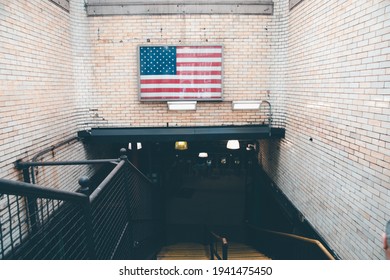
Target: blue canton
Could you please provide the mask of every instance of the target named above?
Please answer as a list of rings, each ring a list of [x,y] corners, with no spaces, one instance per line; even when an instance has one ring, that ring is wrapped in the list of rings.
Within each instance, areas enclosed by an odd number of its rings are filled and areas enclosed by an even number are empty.
[[[140,47],[140,75],[176,75],[176,47],[172,46],[156,46],[154,47]]]

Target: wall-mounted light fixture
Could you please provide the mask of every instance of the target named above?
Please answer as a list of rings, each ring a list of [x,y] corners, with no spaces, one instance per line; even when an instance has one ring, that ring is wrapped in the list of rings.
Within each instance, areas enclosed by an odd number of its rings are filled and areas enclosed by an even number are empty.
[[[175,144],[175,149],[178,150],[186,150],[188,149],[188,145],[187,141],[176,141]]]
[[[142,143],[141,142],[137,142],[136,145],[136,149],[138,150],[142,149]],[[132,142],[128,143],[128,149],[131,150],[132,150],[132,143],[130,143]]]
[[[268,116],[267,114],[268,119],[269,135],[271,138],[272,112],[271,104],[270,102],[265,100],[261,101],[249,100],[244,100],[242,101],[232,101],[232,106],[233,110],[259,110],[262,104],[265,103],[268,105]]]
[[[196,110],[197,101],[171,101],[167,102],[168,106],[168,110]]]
[[[245,100],[243,101],[234,101],[232,102],[232,106],[233,110],[257,110],[260,108],[261,102],[262,101],[250,100],[252,101]]]
[[[256,144],[247,144],[246,150],[248,151],[255,150],[256,150]]]
[[[235,150],[240,148],[240,145],[238,140],[228,140],[226,148],[227,147],[228,149],[232,149]]]

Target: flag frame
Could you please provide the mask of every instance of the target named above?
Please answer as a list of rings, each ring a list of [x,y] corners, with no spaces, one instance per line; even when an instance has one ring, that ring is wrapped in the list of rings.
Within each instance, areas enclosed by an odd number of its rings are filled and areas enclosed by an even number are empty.
[[[137,69],[138,75],[137,79],[138,85],[138,100],[142,102],[154,102],[159,101],[157,102],[178,101],[208,101],[219,102],[224,100],[223,95],[224,90],[223,86],[224,82],[224,46],[221,44],[188,44],[182,45],[162,44],[154,45],[137,45]],[[141,47],[195,47],[193,48],[199,47],[203,48],[212,47],[216,47],[221,48],[221,63],[220,70],[221,74],[220,81],[220,86],[221,92],[216,96],[211,97],[205,96],[203,98],[201,93],[198,93],[199,96],[190,98],[180,97],[175,98],[173,97],[157,97],[153,98],[147,97],[147,98],[142,94],[141,89]]]

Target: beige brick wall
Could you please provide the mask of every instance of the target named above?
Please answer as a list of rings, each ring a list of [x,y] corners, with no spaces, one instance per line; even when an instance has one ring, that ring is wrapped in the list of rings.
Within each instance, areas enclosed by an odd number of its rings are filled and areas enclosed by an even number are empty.
[[[85,68],[80,61],[83,57],[79,55],[83,48],[82,38],[83,34],[82,24],[83,19],[80,15],[83,10],[82,0],[72,4],[72,14],[68,13],[53,3],[47,0],[17,1],[6,0],[0,2],[0,178],[18,179],[20,173],[13,168],[13,162],[20,158],[29,159],[38,151],[76,133],[81,110],[79,105],[81,98],[77,93],[82,93],[82,80],[86,75],[79,75]]]
[[[0,123],[2,131],[0,135],[0,178],[18,178],[19,174],[12,166],[17,159],[30,159],[37,151],[75,134],[77,130],[99,126],[162,126],[209,125],[253,124],[262,123],[266,113],[258,111],[232,111],[231,100],[266,99],[272,102],[275,120],[284,113],[283,80],[280,73],[285,69],[285,49],[279,37],[284,31],[279,22],[286,5],[275,4],[275,16],[216,15],[127,16],[97,17],[86,18],[83,0],[70,1],[70,14],[48,0],[36,1],[6,1],[0,5],[1,24],[0,29],[0,81],[0,110],[1,116]],[[166,102],[139,103],[137,89],[137,47],[142,44],[222,44],[224,48],[224,102],[199,102],[197,112],[168,112]]]
[[[91,98],[88,108],[90,115],[88,126],[167,126],[189,126],[255,124],[261,123],[265,114],[258,111],[232,111],[231,100],[272,100],[275,110],[275,117],[281,115],[282,97],[280,93],[279,76],[281,61],[279,43],[279,20],[282,10],[280,4],[275,4],[275,16],[237,15],[202,15],[124,16],[89,17],[90,27],[90,40],[93,52],[93,77]],[[192,112],[179,112],[168,111],[166,102],[139,102],[138,97],[138,64],[137,49],[139,45],[168,45],[190,45],[215,44],[224,46],[224,76],[223,91],[224,102],[198,102],[197,110]]]
[[[390,41],[390,1],[303,1],[290,12],[288,20],[288,68],[286,86],[286,138],[281,141],[262,142],[262,159],[264,167],[272,178],[340,256],[345,259],[384,259],[381,236],[385,223],[390,217]]]
[[[275,119],[286,121],[286,138],[280,141],[262,141],[262,164],[271,177],[343,259],[383,259],[380,236],[390,212],[389,134],[390,56],[390,5],[388,1],[327,1],[323,0],[303,1],[289,13],[288,0],[275,1],[274,16],[218,15],[197,15],[86,17],[83,0],[70,0],[70,14],[47,0],[15,1],[5,0],[0,5],[0,178],[19,179],[19,172],[13,168],[13,162],[20,158],[29,159],[39,150],[75,134],[76,130],[99,126],[164,126],[248,124],[262,122],[261,112],[232,111],[230,101],[246,99],[266,99],[272,102]],[[143,44],[224,44],[224,102],[199,102],[197,112],[169,112],[165,103],[139,103],[137,93],[137,46]]]

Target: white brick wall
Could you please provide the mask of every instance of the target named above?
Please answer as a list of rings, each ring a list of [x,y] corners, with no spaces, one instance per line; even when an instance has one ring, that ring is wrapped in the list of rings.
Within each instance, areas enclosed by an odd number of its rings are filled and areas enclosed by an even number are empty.
[[[35,152],[64,138],[75,133],[77,121],[75,110],[75,105],[73,78],[72,32],[69,14],[58,6],[49,1],[35,0],[31,1],[3,1],[0,5],[0,161],[0,178],[18,178],[18,173],[13,167],[13,162],[17,159],[31,157]]]
[[[318,1],[304,1],[290,12],[288,27],[288,67],[286,89],[286,138],[280,142],[263,142],[262,158],[264,167],[274,180],[342,258],[347,259],[384,259],[381,236],[385,223],[390,217],[390,116],[390,89],[389,85],[390,73],[390,39],[390,1]]]
[[[86,17],[83,0],[70,0],[70,14],[47,0],[2,1],[0,5],[0,178],[19,179],[19,172],[13,168],[13,162],[20,158],[29,159],[39,150],[72,135],[78,130],[94,126],[121,126],[210,125],[259,123],[263,120],[260,112],[232,111],[230,101],[241,99],[266,99],[271,101],[275,119],[286,121],[286,138],[280,141],[262,141],[262,164],[271,177],[343,259],[383,259],[379,236],[389,215],[390,185],[390,121],[390,79],[390,4],[387,0],[377,1],[327,1],[323,0],[303,1],[289,12],[289,0],[275,1],[274,16],[236,15],[193,15]],[[142,44],[224,44],[224,102],[200,102],[196,112],[169,112],[165,103],[139,103],[137,96],[137,47]]]
[[[90,59],[89,46],[85,36],[88,30],[86,16],[83,1],[71,1],[70,14],[49,0],[17,1],[7,1],[0,3],[0,178],[19,179],[19,172],[13,168],[13,162],[20,158],[29,159],[38,151],[70,136],[75,136],[83,123],[79,120],[84,119],[86,98],[88,98]]]
[[[19,158],[29,159],[39,150],[72,135],[78,130],[94,126],[145,126],[206,125],[250,124],[261,123],[265,116],[260,112],[232,111],[231,101],[241,99],[269,99],[273,104],[275,119],[285,111],[277,103],[284,98],[279,89],[283,80],[278,75],[283,67],[285,53],[279,38],[283,31],[278,22],[281,17],[282,5],[275,5],[275,16],[215,15],[193,15],[114,17],[86,17],[83,0],[70,1],[70,14],[49,1],[34,1],[26,2],[20,1],[7,1],[0,6],[2,21],[0,28],[0,44],[2,48],[0,75],[2,93],[0,97],[1,121],[2,132],[0,138],[1,178],[18,178],[18,173],[11,165]],[[200,102],[197,112],[169,112],[165,102],[139,103],[137,93],[137,45],[147,44],[147,38],[153,44],[223,44],[225,48],[224,63],[224,102]]]
[[[91,112],[90,126],[166,126],[167,122],[170,126],[219,125],[261,123],[262,119],[260,112],[232,111],[231,100],[255,99],[259,100],[268,99],[274,103],[275,117],[282,111],[275,102],[283,97],[279,93],[280,79],[276,78],[280,70],[279,64],[283,62],[281,54],[279,36],[280,30],[278,20],[282,10],[277,4],[274,16],[220,15],[191,15],[90,17],[90,40],[93,52],[93,68],[92,97],[88,108]],[[197,112],[174,112],[168,111],[166,102],[138,102],[138,77],[137,46],[152,45],[220,44],[224,46],[224,102],[198,102]]]

